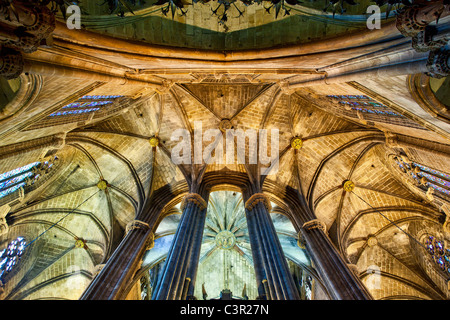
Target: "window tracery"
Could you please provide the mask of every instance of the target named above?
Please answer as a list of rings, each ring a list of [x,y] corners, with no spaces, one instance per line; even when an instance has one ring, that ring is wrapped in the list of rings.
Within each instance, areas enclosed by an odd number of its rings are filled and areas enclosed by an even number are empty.
[[[54,164],[59,158],[55,157],[50,160],[45,161],[41,162],[34,162],[7,172],[0,175],[0,199],[5,197],[8,195],[13,193],[23,187],[27,186],[32,185],[44,174],[48,173],[52,169]]]
[[[4,249],[0,251],[0,287],[5,283],[5,279],[6,275],[10,273],[18,264],[20,259],[24,252],[26,247],[26,241],[24,237],[18,237],[11,241]]]
[[[429,254],[431,255],[432,259],[440,269],[450,275],[450,250],[446,246],[444,241],[440,240],[433,236],[429,235],[425,240],[425,244]]]
[[[367,121],[373,121],[405,126],[420,129],[424,129],[423,127],[399,113],[395,112],[389,107],[365,95],[326,95],[333,103],[336,107],[336,111],[348,117],[357,118]]]
[[[394,156],[394,160],[402,171],[412,178],[415,183],[421,188],[425,191],[430,187],[436,191],[444,195],[450,196],[450,175],[446,173],[437,170],[416,162],[407,160],[405,157],[399,156]]]
[[[25,131],[71,123],[78,122],[80,123],[107,116],[122,109],[127,105],[129,100],[126,96],[120,95],[86,95],[81,97],[80,97],[74,102],[64,105],[58,110],[50,114],[40,121],[32,124],[23,130]]]
[[[49,115],[49,117],[54,117],[71,115],[80,114],[90,113],[101,110],[102,107],[113,104],[115,100],[124,96],[116,95],[87,95],[82,97],[75,102],[67,105],[61,108],[60,110]]]

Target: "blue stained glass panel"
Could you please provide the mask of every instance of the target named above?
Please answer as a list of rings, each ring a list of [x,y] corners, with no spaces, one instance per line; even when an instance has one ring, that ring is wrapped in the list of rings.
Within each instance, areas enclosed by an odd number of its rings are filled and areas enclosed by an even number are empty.
[[[20,175],[8,180],[6,180],[0,183],[0,190],[7,188],[21,181],[22,181],[28,177],[34,176],[32,172],[27,172],[21,175]]]
[[[417,174],[417,175],[423,177],[424,177],[432,181],[440,184],[447,187],[450,187],[450,182],[439,178],[434,176],[434,175],[429,174],[422,171]]]
[[[3,278],[8,272],[12,271],[14,267],[18,265],[20,258],[23,254],[26,247],[26,242],[24,237],[17,237],[16,239],[10,242],[6,248],[1,251],[0,270],[0,279],[3,283]]]
[[[93,100],[104,99],[114,99],[119,98],[124,96],[122,95],[86,95],[82,97],[81,96],[80,100],[83,99]]]
[[[425,171],[429,173],[438,175],[442,177],[450,180],[450,175],[446,174],[441,172],[427,167],[415,162],[412,163],[417,167],[418,167],[423,171]]]
[[[19,168],[18,168],[2,174],[0,174],[0,181],[2,181],[11,177],[29,170],[34,167],[40,164],[40,162],[35,162]]]
[[[0,198],[4,197],[16,191],[22,187],[26,185],[25,181],[10,188],[4,190],[0,192]]]
[[[92,108],[88,109],[70,110],[65,111],[61,111],[48,115],[52,117],[57,116],[62,116],[75,114],[79,114],[88,113],[100,110],[100,108]]]

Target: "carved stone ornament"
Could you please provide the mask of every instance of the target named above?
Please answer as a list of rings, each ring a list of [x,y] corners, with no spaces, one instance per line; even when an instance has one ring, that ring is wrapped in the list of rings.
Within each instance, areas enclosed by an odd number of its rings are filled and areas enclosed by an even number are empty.
[[[150,228],[150,226],[146,223],[142,221],[138,220],[134,220],[127,224],[126,229],[126,233],[134,229],[140,229],[144,231],[148,231]]]
[[[12,49],[6,48],[3,47],[1,51],[0,58],[0,76],[2,76],[8,80],[13,79],[19,77],[23,70],[24,66],[24,62],[23,57],[21,53]]]
[[[181,210],[184,210],[188,202],[192,202],[196,204],[200,209],[201,210],[203,210],[207,208],[207,204],[206,202],[199,194],[195,193],[188,193],[184,198],[180,206]]]
[[[266,209],[270,212],[272,209],[272,207],[269,200],[267,198],[263,193],[257,193],[253,195],[246,201],[245,205],[245,209],[249,210],[250,211],[260,202],[261,202],[265,205]]]
[[[303,145],[303,141],[302,138],[298,137],[293,137],[290,142],[292,148],[295,149],[301,149]]]
[[[108,185],[107,181],[102,179],[103,180],[101,180],[97,183],[97,187],[101,190],[106,190],[108,186]]]
[[[150,142],[151,147],[157,147],[159,145],[160,141],[158,137],[154,136],[149,139],[149,144]]]
[[[345,180],[343,183],[343,187],[344,191],[348,192],[352,192],[354,190],[355,186],[355,185],[352,181],[348,180]]]
[[[220,123],[219,124],[219,130],[222,132],[226,132],[226,130],[232,129],[233,126],[232,125],[231,121],[228,119],[222,119]]]
[[[443,48],[439,48],[430,52],[426,65],[429,72],[425,73],[431,77],[437,78],[441,78],[446,77],[450,75],[450,67],[449,63],[450,57],[450,50]]]
[[[414,36],[419,32],[423,30],[427,25],[420,22],[416,20],[417,13],[421,10],[423,6],[413,5],[400,9],[397,14],[396,19],[396,26],[399,31],[406,37],[410,37]]]
[[[326,227],[325,223],[317,219],[313,219],[303,224],[302,228],[308,231],[314,229],[319,229],[326,233]]]
[[[436,34],[436,28],[428,26],[426,28],[418,33],[412,37],[412,47],[418,52],[425,52],[435,50],[445,46],[447,42],[446,39],[434,40],[433,38]]]
[[[376,237],[372,235],[373,236],[369,236],[367,241],[367,245],[370,247],[373,247],[377,245],[378,243],[378,241]]]

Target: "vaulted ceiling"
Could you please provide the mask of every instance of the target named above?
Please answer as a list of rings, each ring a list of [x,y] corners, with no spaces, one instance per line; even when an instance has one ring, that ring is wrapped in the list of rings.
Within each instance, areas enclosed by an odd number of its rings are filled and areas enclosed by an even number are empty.
[[[341,16],[334,20],[312,5],[305,5],[301,14],[259,21],[261,8],[247,8],[246,15],[254,23],[243,26],[238,17],[230,18],[229,31],[219,30],[206,4],[195,17],[191,9],[185,17],[166,18],[146,7],[124,18],[106,16],[101,8],[89,3],[92,16],[85,21],[88,30],[117,37],[117,42],[109,42],[113,38],[100,38],[100,43],[80,31],[79,43],[68,36],[76,34],[63,29],[56,31],[56,46],[27,56],[30,61],[53,60],[63,65],[69,62],[80,67],[106,69],[140,80],[134,83],[108,82],[101,78],[78,78],[55,74],[32,72],[21,76],[22,86],[12,115],[0,118],[0,173],[35,161],[49,154],[57,155],[60,161],[53,175],[39,188],[13,203],[7,216],[10,233],[0,239],[4,243],[18,234],[37,241],[26,252],[20,268],[10,279],[2,294],[5,299],[77,299],[121,240],[128,224],[153,192],[165,188],[178,196],[170,201],[153,227],[160,239],[171,234],[180,213],[177,206],[188,189],[186,183],[194,167],[172,163],[172,151],[180,140],[172,135],[178,128],[192,132],[199,121],[203,130],[218,129],[226,118],[234,129],[279,129],[279,156],[278,171],[270,172],[262,187],[277,207],[273,217],[281,213],[298,232],[300,226],[297,213],[283,203],[283,192],[289,189],[299,189],[319,219],[325,222],[329,236],[348,264],[356,265],[359,275],[375,299],[446,299],[447,286],[438,273],[426,265],[423,253],[400,228],[419,238],[423,229],[449,237],[442,230],[442,221],[445,217],[438,205],[405,181],[390,156],[401,151],[422,164],[449,173],[448,158],[450,152],[449,125],[432,117],[421,108],[408,91],[406,76],[385,77],[286,89],[281,80],[313,81],[318,74],[310,72],[381,50],[384,44],[374,43],[358,51],[349,49],[336,53],[320,43],[323,53],[311,54],[317,39],[325,40],[361,28],[361,21],[348,22]],[[216,73],[217,61],[200,60],[198,72],[187,72],[191,62],[181,61],[181,74],[176,74],[177,56],[163,69],[164,60],[151,50],[139,52],[148,43],[207,49],[245,49],[306,42],[311,43],[300,56],[289,55],[271,66],[271,58],[244,62],[234,57],[232,72],[223,69]],[[69,115],[60,125],[44,126],[48,115],[85,94],[94,95],[125,95],[129,100],[121,109],[103,117],[72,121]],[[366,95],[402,114],[411,122],[399,123],[375,121],[345,115],[327,95]],[[252,174],[245,165],[212,163],[206,166],[207,173],[222,172]],[[381,285],[372,287],[369,271],[375,265],[381,270]],[[354,194],[343,192],[342,183],[347,179],[356,183]],[[277,69],[280,64],[292,65],[295,60],[304,72]],[[302,137],[303,148],[292,149],[292,137]],[[300,29],[306,19],[309,27],[301,32],[283,34],[283,30]],[[122,39],[130,40],[129,52],[120,52]],[[148,140],[156,134],[161,144],[153,149]],[[108,183],[107,190],[99,190],[97,183],[104,178]],[[75,247],[76,238],[86,240],[86,248]],[[144,265],[160,258],[159,252],[150,251],[155,257],[144,261]],[[273,68],[278,71],[257,73],[257,68]],[[392,134],[402,145],[388,143]],[[156,78],[163,87],[148,86]],[[234,191],[223,181],[222,191]],[[202,152],[209,145],[210,141],[203,141]],[[62,218],[56,227],[45,231]],[[207,27],[202,24],[203,19],[209,21]]]

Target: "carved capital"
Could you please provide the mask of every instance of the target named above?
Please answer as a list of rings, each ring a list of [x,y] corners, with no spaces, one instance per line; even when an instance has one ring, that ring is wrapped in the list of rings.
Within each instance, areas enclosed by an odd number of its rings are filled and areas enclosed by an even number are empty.
[[[200,209],[201,210],[203,210],[207,208],[207,204],[206,202],[199,194],[195,193],[188,193],[184,198],[182,203],[181,204],[181,210],[184,210],[188,202],[192,202],[196,204]]]
[[[266,209],[270,212],[272,209],[270,202],[267,198],[263,193],[257,193],[253,195],[246,201],[245,205],[245,209],[249,210],[250,211],[260,202],[261,202],[265,205]]]
[[[427,26],[424,30],[420,31],[412,37],[412,47],[418,52],[423,52],[435,50],[446,45],[448,40],[445,37],[441,39],[435,40],[435,36],[437,32],[435,27]]]
[[[3,47],[1,51],[0,58],[0,76],[2,76],[9,80],[9,79],[13,79],[18,77],[23,71],[24,66],[24,62],[23,57],[21,53],[15,50]]]
[[[303,224],[302,228],[307,231],[314,229],[318,229],[324,231],[322,232],[326,233],[326,224],[318,219],[313,219]]]
[[[417,23],[415,17],[420,7],[416,5],[417,6],[412,6],[404,8],[398,11],[396,18],[396,26],[399,31],[406,37],[414,36],[415,34],[424,29],[426,25],[424,25]]]
[[[134,220],[127,224],[126,229],[126,234],[130,231],[134,229],[139,229],[144,231],[148,231],[150,228],[150,226],[146,223],[142,221],[138,220]]]
[[[442,78],[450,75],[450,50],[444,48],[440,48],[430,52],[426,65],[428,70],[427,75],[436,78]]]

